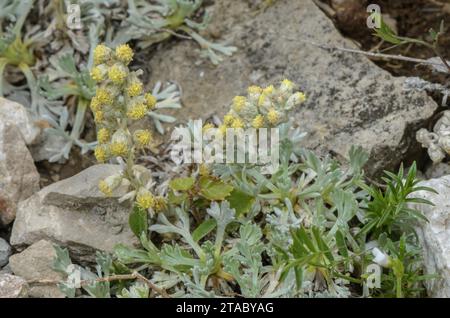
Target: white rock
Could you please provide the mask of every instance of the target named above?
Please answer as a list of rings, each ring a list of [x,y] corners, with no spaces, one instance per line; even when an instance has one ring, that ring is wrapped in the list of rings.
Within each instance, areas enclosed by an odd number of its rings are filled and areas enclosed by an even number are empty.
[[[439,163],[430,165],[430,166],[426,168],[425,173],[426,178],[429,179],[435,178],[439,178],[445,175],[450,175],[450,164],[441,162]]]
[[[0,117],[3,123],[10,123],[16,125],[19,129],[21,134],[27,145],[29,145],[35,142],[40,133],[40,128],[36,126],[27,110],[20,104],[6,99],[0,96]]]
[[[23,278],[9,274],[0,274],[0,298],[26,298],[28,295],[28,287],[27,282]]]
[[[115,245],[119,243],[130,245],[138,242],[128,226],[128,218],[130,207],[126,204],[119,204],[116,197],[106,198],[98,189],[98,182],[108,176],[120,171],[119,165],[104,165],[93,166],[70,178],[55,183],[43,189],[28,199],[19,203],[16,220],[13,227],[10,244],[19,249],[43,239],[68,247],[74,260],[89,262],[93,260],[94,250],[112,251]]]
[[[421,182],[420,185],[430,187],[436,190],[439,194],[422,191],[415,193],[413,197],[424,198],[434,203],[435,206],[420,204],[411,204],[411,207],[421,211],[428,218],[429,222],[424,224],[417,229],[424,251],[424,256],[426,271],[429,274],[438,274],[440,277],[426,282],[428,294],[433,297],[450,297],[450,176],[445,176],[438,179],[433,179]]]
[[[15,275],[22,277],[30,282],[29,291],[29,297],[44,298],[62,298],[66,296],[59,290],[56,284],[47,284],[31,283],[30,281],[63,281],[63,275],[53,270],[53,264],[56,253],[51,242],[42,240],[27,248],[23,252],[11,256],[9,261],[11,269]]]
[[[16,209],[16,203],[29,197],[34,193],[39,190],[39,181],[40,177],[20,132],[16,125],[4,121],[0,121],[0,223],[6,225],[14,220]]]

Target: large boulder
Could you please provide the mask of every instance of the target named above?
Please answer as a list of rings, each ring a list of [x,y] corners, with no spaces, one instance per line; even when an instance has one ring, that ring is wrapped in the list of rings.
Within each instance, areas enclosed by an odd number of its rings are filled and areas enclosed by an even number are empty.
[[[0,298],[26,298],[28,295],[28,284],[23,278],[9,274],[0,274]]]
[[[29,283],[29,297],[42,298],[64,298],[65,296],[59,289],[55,282],[64,280],[61,273],[55,271],[52,267],[56,253],[52,243],[42,240],[27,248],[23,252],[14,255],[10,257],[10,267],[14,274],[26,279]]]
[[[34,193],[39,190],[39,181],[40,177],[35,166],[32,158],[28,150],[19,128],[14,124],[2,119],[0,122],[0,225],[7,225],[13,221],[16,213],[16,203],[29,197]]]
[[[105,197],[98,189],[98,184],[101,179],[119,172],[121,167],[114,165],[103,164],[93,166],[70,178],[55,183],[46,187],[28,199],[19,203],[16,219],[12,231],[10,242],[16,249],[21,249],[43,239],[68,247],[74,259],[81,262],[92,262],[95,250],[112,251],[116,244],[121,243],[128,245],[132,245],[137,242],[127,223],[130,207],[127,203],[119,204],[116,197]],[[119,189],[118,195],[124,194],[125,189]]]
[[[438,194],[422,191],[415,193],[414,197],[426,199],[434,203],[434,206],[419,204],[412,204],[411,207],[421,211],[426,216],[429,221],[417,229],[424,251],[425,268],[428,274],[438,274],[438,278],[426,282],[427,289],[430,296],[442,298],[440,297],[450,298],[450,200],[450,174],[437,179],[431,179],[420,183],[420,185],[430,187],[436,190]]]
[[[307,96],[307,102],[300,107],[295,115],[296,123],[309,134],[305,140],[305,145],[324,154],[330,153],[339,158],[345,158],[351,145],[361,145],[370,153],[370,159],[366,167],[369,174],[377,174],[383,169],[394,169],[406,155],[418,147],[414,135],[423,122],[432,116],[437,107],[436,103],[423,92],[405,91],[403,87],[404,78],[394,77],[374,64],[364,56],[345,52],[325,50],[311,44],[310,42],[339,47],[357,48],[353,43],[343,38],[325,14],[310,0],[279,0],[265,10],[257,11],[245,1],[216,0],[211,7],[212,24],[209,28],[209,37],[219,37],[229,40],[230,44],[238,46],[238,50],[232,57],[228,57],[217,67],[205,60],[199,62],[198,45],[193,41],[179,41],[156,53],[150,62],[152,84],[159,80],[172,80],[182,84],[184,108],[175,113],[180,120],[206,118],[214,114],[223,115],[234,96],[244,94],[247,87],[253,84],[263,86],[287,78],[297,83]],[[361,28],[368,27],[362,23]]]

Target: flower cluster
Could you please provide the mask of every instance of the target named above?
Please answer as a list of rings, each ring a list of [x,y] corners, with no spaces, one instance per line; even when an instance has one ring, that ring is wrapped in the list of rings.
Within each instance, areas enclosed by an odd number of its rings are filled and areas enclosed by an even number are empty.
[[[283,123],[288,121],[290,111],[297,106],[304,102],[306,98],[304,93],[300,92],[294,92],[294,84],[289,80],[285,79],[281,83],[278,88],[271,85],[265,88],[254,86],[249,87],[247,96],[238,96],[234,97],[230,110],[223,118],[223,123],[218,130],[224,132],[228,128],[257,128],[255,129],[275,127]]]
[[[142,129],[131,132],[128,128],[131,123],[141,119],[155,107],[157,100],[151,93],[144,93],[144,87],[139,77],[143,71],[130,71],[128,65],[133,59],[133,51],[127,44],[119,45],[115,50],[103,45],[98,45],[94,51],[94,66],[91,72],[91,76],[97,83],[96,95],[92,98],[90,106],[92,110],[97,128],[97,138],[98,144],[95,150],[96,159],[100,162],[105,162],[112,158],[119,157],[121,162],[126,162],[124,170],[120,175],[111,176],[99,182],[99,188],[104,194],[110,196],[116,188],[123,184],[130,185],[134,189],[126,195],[126,199],[135,199],[137,205],[144,209],[159,208],[164,206],[161,198],[155,198],[149,190],[151,186],[151,178],[150,173],[146,168],[134,164],[135,151],[149,147],[152,142],[152,133],[146,129]]]

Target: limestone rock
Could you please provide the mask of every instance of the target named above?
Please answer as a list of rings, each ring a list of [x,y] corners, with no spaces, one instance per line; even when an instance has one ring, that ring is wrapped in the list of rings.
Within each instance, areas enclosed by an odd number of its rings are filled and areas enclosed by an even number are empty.
[[[10,257],[10,267],[14,274],[24,278],[28,281],[42,281],[46,280],[51,281],[59,281],[63,279],[62,274],[53,270],[52,267],[56,253],[51,242],[42,240],[32,245],[19,254],[16,254]],[[64,298],[65,296],[59,289],[56,284],[48,284],[30,283],[29,292],[29,297],[44,298]]]
[[[433,202],[435,206],[419,204],[413,204],[412,208],[422,211],[424,215],[428,218],[429,222],[417,229],[424,251],[425,266],[427,274],[438,274],[439,278],[426,282],[427,289],[430,296],[435,297],[450,297],[450,205],[450,176],[448,175],[437,179],[433,179],[421,182],[420,185],[430,187],[436,190],[439,194],[421,191],[414,194],[414,197],[423,198]]]
[[[308,135],[304,140],[306,146],[323,154],[332,154],[341,159],[345,158],[351,145],[362,145],[371,156],[365,170],[370,174],[377,174],[384,169],[392,170],[418,145],[414,136],[421,123],[432,116],[438,105],[424,92],[403,91],[404,78],[394,77],[374,64],[363,55],[322,49],[309,43],[313,42],[336,47],[357,48],[353,43],[343,38],[323,12],[310,0],[279,0],[265,10],[258,13],[245,1],[216,0],[211,7],[212,24],[208,28],[213,35],[221,37],[231,44],[239,47],[232,57],[226,57],[220,65],[214,67],[208,60],[199,60],[198,45],[192,41],[179,41],[156,53],[150,61],[151,75],[151,85],[160,80],[173,80],[183,85],[183,108],[173,113],[181,120],[206,118],[214,114],[221,116],[226,112],[234,96],[246,94],[246,87],[254,84],[262,86],[276,83],[286,77],[296,83],[300,89],[306,92],[307,100],[295,113],[295,121]]]
[[[16,204],[20,201],[26,199],[34,193],[39,190],[39,175],[33,161],[20,132],[16,125],[0,120],[0,224],[7,225],[14,219],[16,210]]]
[[[28,295],[28,287],[27,282],[23,278],[9,274],[0,274],[0,298],[26,298]]]
[[[30,115],[26,109],[20,104],[10,100],[0,97],[0,117],[3,123],[8,123],[13,124],[17,126],[26,144],[29,145],[35,142],[38,137],[40,133],[40,129],[33,121]]]
[[[439,178],[446,175],[450,175],[450,163],[446,162],[447,163],[440,162],[442,163],[433,164],[428,167],[425,171],[425,175],[427,179],[438,178]]]
[[[120,171],[120,166],[103,164],[93,166],[70,178],[57,182],[46,187],[28,199],[19,203],[16,220],[12,230],[10,244],[19,249],[43,239],[68,247],[74,260],[89,262],[93,260],[95,250],[111,251],[116,244],[120,243],[131,245],[137,242],[128,225],[129,205],[125,204],[119,204],[116,197],[106,198],[98,189],[98,182],[108,176]]]

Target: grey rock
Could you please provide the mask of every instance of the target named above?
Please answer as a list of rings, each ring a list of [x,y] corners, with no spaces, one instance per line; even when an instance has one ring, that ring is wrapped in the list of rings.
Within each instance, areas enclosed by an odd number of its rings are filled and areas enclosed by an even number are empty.
[[[428,179],[439,178],[446,175],[450,175],[450,164],[448,163],[444,163],[440,162],[442,163],[433,164],[426,168],[425,173],[425,177]]]
[[[0,298],[26,298],[28,295],[28,284],[23,278],[9,274],[0,274]]]
[[[44,131],[38,139],[36,143],[29,148],[32,156],[35,162],[44,161],[42,160],[47,160],[53,156],[61,150],[65,145],[67,141],[64,137]]]
[[[20,104],[13,101],[8,100],[0,96],[0,117],[4,123],[8,123],[13,124],[17,126],[26,144],[29,145],[36,141],[40,133],[40,129],[34,122],[31,116],[25,108]]]
[[[37,281],[63,281],[63,275],[53,270],[53,264],[56,253],[53,247],[53,244],[44,240],[42,240],[32,245],[19,254],[16,254],[10,257],[10,266],[13,273],[29,281],[29,297],[44,298],[64,298],[65,296],[59,289],[56,284],[41,284]]]
[[[13,274],[13,273],[8,263],[7,265],[3,267],[0,271],[0,275],[3,274]]]
[[[9,256],[11,255],[11,247],[4,239],[0,238],[0,268],[4,266],[8,263]]]
[[[435,206],[419,204],[411,204],[410,207],[422,211],[429,221],[416,228],[424,250],[424,257],[426,272],[428,274],[438,274],[438,278],[426,282],[428,293],[431,297],[450,297],[450,201],[450,176],[445,176],[440,178],[423,181],[419,185],[430,187],[436,190],[439,194],[422,191],[415,193],[413,197],[423,198],[433,202]]]
[[[211,7],[212,24],[208,28],[213,36],[221,36],[233,45],[238,46],[238,51],[231,57],[226,57],[220,65],[214,67],[208,60],[199,60],[198,45],[192,41],[179,41],[155,53],[150,62],[151,76],[151,85],[160,80],[173,80],[183,85],[183,109],[171,113],[182,119],[205,119],[214,114],[221,116],[226,112],[234,96],[245,94],[247,87],[254,84],[259,85],[275,84],[286,77],[297,84],[307,94],[307,102],[300,107],[295,115],[295,121],[309,135],[304,140],[305,146],[324,154],[330,153],[341,159],[345,159],[351,145],[361,145],[371,154],[366,169],[369,174],[377,174],[384,169],[393,169],[418,146],[414,136],[421,123],[432,116],[437,107],[436,103],[423,92],[403,90],[404,78],[394,77],[374,64],[363,55],[322,49],[307,42],[321,43],[328,46],[357,48],[353,43],[343,38],[323,12],[310,0],[278,0],[273,5],[257,14],[246,1],[217,0]]]
[[[20,132],[16,125],[1,120],[0,123],[0,224],[6,225],[10,223],[14,220],[16,209],[16,203],[29,197],[34,193],[39,190],[39,181],[40,177]]]
[[[19,249],[43,239],[68,247],[74,260],[81,262],[93,262],[95,250],[112,251],[116,244],[120,243],[131,245],[138,242],[128,226],[128,217],[130,208],[128,204],[119,204],[116,197],[105,197],[98,189],[98,182],[108,176],[119,172],[121,168],[117,165],[109,165],[105,164],[93,166],[70,178],[55,183],[43,189],[28,199],[19,203],[16,220],[13,227],[10,244]],[[123,190],[119,189],[118,195],[124,194]]]

